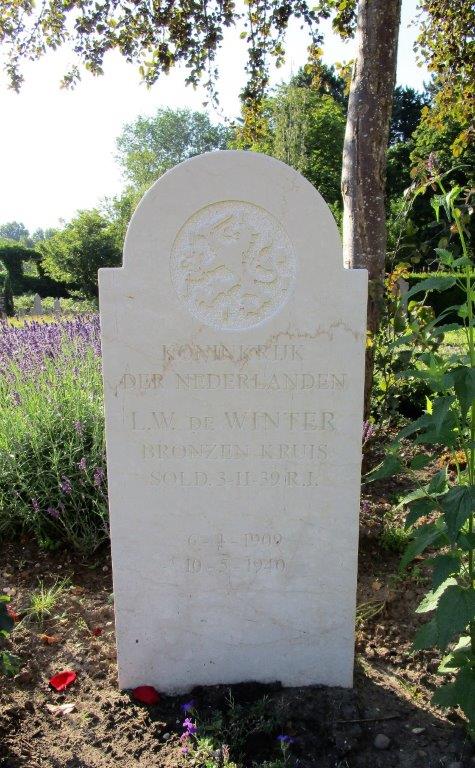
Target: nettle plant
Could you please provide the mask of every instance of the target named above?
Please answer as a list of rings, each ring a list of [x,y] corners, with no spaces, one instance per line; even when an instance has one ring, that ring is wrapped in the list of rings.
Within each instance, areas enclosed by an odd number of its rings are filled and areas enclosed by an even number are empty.
[[[429,619],[419,630],[414,640],[414,650],[420,650],[434,647],[445,653],[437,672],[450,677],[435,692],[433,703],[442,707],[459,707],[467,717],[471,736],[475,737],[475,358],[475,277],[473,256],[469,247],[470,238],[469,227],[471,213],[470,194],[456,185],[447,191],[442,176],[429,180],[437,191],[431,202],[438,221],[444,216],[449,224],[450,238],[446,248],[435,249],[444,274],[424,280],[411,288],[405,298],[430,291],[445,291],[457,284],[463,292],[463,301],[459,306],[447,308],[435,321],[431,330],[443,338],[447,332],[457,331],[458,346],[452,348],[441,346],[433,350],[416,348],[411,359],[411,367],[400,374],[403,378],[426,383],[430,391],[423,415],[402,428],[389,448],[384,462],[366,477],[369,482],[406,471],[414,478],[414,490],[400,502],[408,508],[406,527],[410,534],[410,541],[402,557],[401,568],[405,569],[414,558],[425,556],[425,563],[432,568],[432,586],[416,610],[420,614],[429,614]],[[420,482],[420,475],[427,477],[427,470],[443,454],[450,457],[445,467],[435,472],[428,482]],[[416,450],[408,466],[400,458],[402,440],[410,440]],[[445,316],[458,314],[459,323],[446,324]]]
[[[390,272],[385,281],[385,304],[380,328],[373,341],[374,351],[374,379],[372,393],[372,416],[377,424],[388,428],[403,417],[417,416],[421,413],[428,388],[424,381],[411,381],[402,379],[399,374],[406,369],[416,349],[420,351],[435,351],[442,340],[436,329],[437,322],[433,310],[422,302],[414,299],[407,301],[399,283],[408,276],[408,264],[400,263]]]

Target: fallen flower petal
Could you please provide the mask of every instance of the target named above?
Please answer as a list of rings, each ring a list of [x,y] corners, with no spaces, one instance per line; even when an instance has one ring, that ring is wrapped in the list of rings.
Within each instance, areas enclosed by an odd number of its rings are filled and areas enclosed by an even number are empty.
[[[103,628],[101,627],[96,627],[92,629],[92,633],[94,637],[99,637],[103,632]]]
[[[46,704],[46,707],[50,713],[57,717],[69,714],[75,710],[75,703],[63,703],[65,704],[54,705],[50,704]]]
[[[39,637],[40,640],[47,645],[53,645],[59,642],[61,637],[54,635],[41,634]]]
[[[49,680],[49,684],[57,691],[61,691],[65,690],[68,686],[76,680],[77,674],[73,671],[64,671],[55,675]]]
[[[7,604],[6,609],[7,613],[14,622],[18,622],[20,617],[19,615],[14,609],[11,605]]]
[[[160,696],[158,692],[153,686],[139,686],[132,690],[132,693],[135,699],[139,702],[151,705],[158,703]]]

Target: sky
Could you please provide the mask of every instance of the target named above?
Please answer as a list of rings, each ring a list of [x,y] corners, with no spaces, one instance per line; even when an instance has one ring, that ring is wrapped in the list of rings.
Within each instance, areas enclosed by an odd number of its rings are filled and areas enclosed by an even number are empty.
[[[128,64],[116,53],[108,54],[102,78],[85,74],[79,86],[70,91],[59,88],[60,80],[73,60],[67,49],[61,49],[23,67],[25,82],[19,95],[8,89],[5,80],[0,78],[0,222],[22,221],[31,232],[38,228],[54,227],[72,218],[78,209],[96,207],[104,197],[118,195],[124,184],[120,169],[115,159],[115,141],[125,123],[133,121],[139,114],[151,115],[160,107],[202,109],[207,96],[203,89],[194,90],[184,84],[184,70],[178,67],[148,90],[141,82],[136,66]],[[226,117],[232,120],[240,114],[239,92],[244,83],[245,43],[239,39],[239,32],[235,30],[226,34],[223,49],[217,60],[220,73],[220,113],[210,110],[211,119],[216,122]],[[427,70],[417,65],[413,45],[418,29],[412,23],[416,16],[417,0],[403,0],[397,75],[397,83],[421,89],[428,78]],[[278,70],[272,70],[272,85],[285,81],[305,63],[308,38],[295,21],[288,31],[286,64]],[[353,41],[344,43],[332,33],[330,24],[325,23],[324,61],[329,64],[347,61],[353,56]]]

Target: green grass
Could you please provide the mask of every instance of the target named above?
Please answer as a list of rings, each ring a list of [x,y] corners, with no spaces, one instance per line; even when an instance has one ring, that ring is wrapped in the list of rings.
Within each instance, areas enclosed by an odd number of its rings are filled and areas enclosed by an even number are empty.
[[[50,587],[45,587],[43,581],[39,581],[38,588],[31,594],[29,605],[25,614],[30,617],[42,625],[45,619],[51,615],[59,599],[69,583],[68,579],[57,580]]]
[[[446,332],[442,343],[440,347],[440,353],[445,354],[464,353],[466,346],[466,337],[464,329],[460,327],[460,329]]]

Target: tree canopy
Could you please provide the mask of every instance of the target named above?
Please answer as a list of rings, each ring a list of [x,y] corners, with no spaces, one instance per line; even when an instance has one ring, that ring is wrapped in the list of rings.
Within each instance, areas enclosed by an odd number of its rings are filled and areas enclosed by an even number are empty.
[[[320,192],[329,204],[341,203],[340,186],[342,149],[345,127],[345,112],[343,107],[331,94],[321,93],[315,87],[299,86],[293,84],[294,80],[288,85],[281,86],[272,97],[266,100],[261,115],[261,129],[258,138],[252,142],[248,141],[248,132],[238,127],[232,144],[237,147],[266,153],[289,164],[304,175]]]
[[[0,238],[11,240],[18,242],[26,242],[29,237],[29,232],[25,225],[21,222],[13,221],[0,225]]]
[[[471,0],[420,0],[420,7],[423,12],[420,18],[421,23],[418,41],[421,53],[430,71],[434,74],[436,79],[435,108],[427,112],[426,117],[434,126],[442,128],[447,119],[459,125],[460,129],[452,144],[453,153],[458,156],[466,145],[472,142],[475,135],[475,116],[474,103],[475,81],[475,49],[474,40],[475,18],[475,3]]]
[[[228,130],[222,125],[213,125],[205,112],[192,111],[188,109],[178,109],[162,108],[153,117],[141,116],[125,126],[117,141],[118,154],[117,158],[126,178],[136,189],[148,186],[167,170],[190,157],[209,151],[226,148]]]

